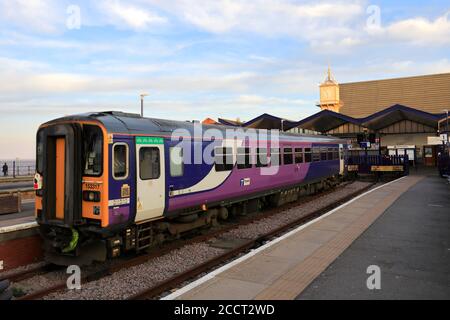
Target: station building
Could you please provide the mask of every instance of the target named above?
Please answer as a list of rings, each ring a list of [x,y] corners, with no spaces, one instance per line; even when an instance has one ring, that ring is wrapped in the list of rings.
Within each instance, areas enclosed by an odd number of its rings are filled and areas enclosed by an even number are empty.
[[[321,110],[313,115],[298,121],[282,118],[265,113],[245,123],[238,123],[219,119],[218,123],[254,128],[277,129],[288,132],[326,134],[346,138],[351,146],[351,153],[362,154],[366,152],[366,148],[362,149],[359,140],[369,138],[373,141],[367,147],[367,154],[408,154],[410,160],[413,164],[436,165],[437,153],[440,146],[446,137],[442,133],[447,130],[446,110],[450,110],[450,73],[428,75],[348,83],[337,83],[329,68],[326,78],[319,87],[320,99],[317,105]]]
[[[450,109],[450,73],[419,76],[339,84],[333,77],[329,69],[327,77],[320,87],[320,100],[317,104],[321,111],[292,125],[291,130],[298,128],[313,130],[323,133],[347,138],[352,146],[353,152],[363,153],[358,143],[358,136],[371,136],[375,139],[368,149],[370,153],[393,154],[408,154],[409,159],[417,163],[433,166],[436,162],[438,146],[443,144],[443,137],[439,136],[442,125],[442,121],[446,116],[446,110]]]

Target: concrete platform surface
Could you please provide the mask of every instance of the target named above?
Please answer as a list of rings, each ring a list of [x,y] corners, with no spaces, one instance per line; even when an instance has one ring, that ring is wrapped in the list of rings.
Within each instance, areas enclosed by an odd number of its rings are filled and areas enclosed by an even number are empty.
[[[423,176],[408,176],[381,186],[362,195],[318,218],[261,247],[169,295],[164,299],[227,299],[236,300],[259,299],[294,299],[306,288],[338,257],[382,214],[406,191],[424,178]]]
[[[376,221],[339,257],[296,298],[298,299],[450,299],[450,186],[441,178],[436,175],[426,177],[406,192]],[[378,266],[380,271],[379,283],[380,289],[369,290],[366,283],[368,278],[373,272],[367,273],[367,268],[372,265]]]
[[[22,202],[22,211],[19,213],[6,214],[0,215],[0,233],[2,233],[2,230],[8,227],[26,223],[35,222],[34,211],[34,200],[26,200]]]

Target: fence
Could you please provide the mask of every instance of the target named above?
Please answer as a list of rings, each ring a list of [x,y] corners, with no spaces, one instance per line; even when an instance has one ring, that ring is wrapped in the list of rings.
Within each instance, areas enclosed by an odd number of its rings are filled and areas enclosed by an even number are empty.
[[[8,167],[7,176],[10,177],[26,176],[30,176],[35,174],[35,164],[30,162],[31,161],[26,161],[26,164],[17,163],[16,161],[4,161],[0,162],[0,176],[4,176],[3,167],[4,164],[6,163]]]
[[[377,172],[402,172],[406,175],[409,174],[409,160],[407,155],[370,155],[366,156],[346,156],[346,162],[348,171],[352,171],[365,174]]]

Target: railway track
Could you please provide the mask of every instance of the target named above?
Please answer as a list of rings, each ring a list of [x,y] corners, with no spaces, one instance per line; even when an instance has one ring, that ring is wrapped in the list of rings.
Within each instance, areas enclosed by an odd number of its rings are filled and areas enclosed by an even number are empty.
[[[211,229],[206,233],[185,238],[166,244],[150,253],[132,257],[101,268],[82,277],[81,282],[83,284],[94,281],[124,269],[132,267],[146,262],[189,244],[207,241],[240,226],[253,223],[281,212],[315,200],[328,194],[334,192],[338,188],[342,188],[346,184],[316,194],[304,197],[295,202],[286,204],[279,207],[273,208],[257,213],[242,217],[236,221],[228,222],[218,227]],[[376,183],[372,183],[366,187],[355,192],[347,196],[332,204],[310,213],[308,215],[289,223],[227,251],[223,254],[218,256],[177,275],[139,293],[128,298],[131,299],[152,299],[178,286],[182,283],[197,276],[202,273],[207,271],[240,254],[258,246],[277,235],[285,232],[294,227],[307,222],[334,208],[371,188]],[[52,293],[60,291],[64,291],[67,287],[66,281],[60,281],[48,287],[34,291],[21,297],[15,298],[18,300],[33,300],[42,298]],[[34,268],[3,277],[13,282],[23,281],[32,277],[54,271],[51,265],[45,265]]]
[[[43,264],[45,265],[40,265],[29,269],[3,275],[0,274],[0,281],[8,280],[12,282],[16,282],[25,280],[35,276],[49,272],[49,269],[53,268],[52,267],[52,265],[48,264]]]

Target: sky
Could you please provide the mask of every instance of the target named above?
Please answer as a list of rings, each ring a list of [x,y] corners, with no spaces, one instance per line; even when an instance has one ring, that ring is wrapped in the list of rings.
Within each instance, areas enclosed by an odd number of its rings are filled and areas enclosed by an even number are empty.
[[[416,1],[312,0],[305,1],[283,0],[132,0],[128,1],[112,0],[83,1],[69,0],[0,0],[0,159],[33,159],[35,152],[35,135],[39,124],[61,116],[92,111],[116,110],[140,113],[139,93],[146,92],[150,95],[145,98],[145,116],[181,120],[202,120],[207,117],[249,120],[265,112],[293,120],[299,120],[320,110],[315,105],[319,98],[318,84],[324,80],[329,64],[338,83],[446,72],[450,72],[450,1]]]

